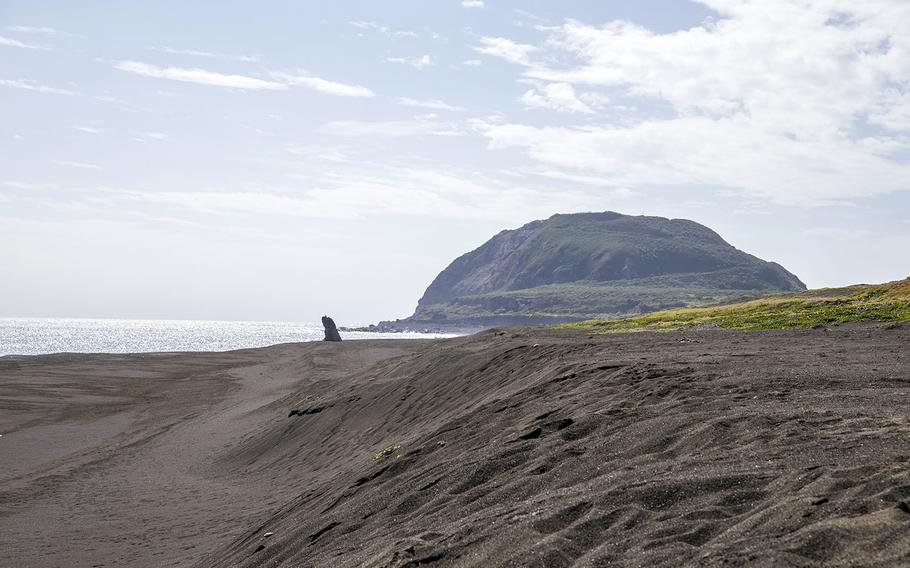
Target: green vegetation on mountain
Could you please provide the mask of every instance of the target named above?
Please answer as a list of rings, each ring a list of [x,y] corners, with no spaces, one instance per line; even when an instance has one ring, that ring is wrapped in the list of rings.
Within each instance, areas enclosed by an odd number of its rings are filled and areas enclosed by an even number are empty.
[[[879,285],[862,285],[833,289],[824,289],[792,294],[781,294],[739,303],[690,309],[668,310],[616,321],[587,321],[560,325],[566,327],[601,332],[668,331],[685,329],[714,327],[748,330],[773,329],[800,329],[866,321],[897,322],[910,320],[910,279]]]
[[[409,322],[433,324],[458,323],[539,323],[600,318],[611,319],[671,308],[709,305],[719,302],[765,295],[771,292],[805,290],[803,282],[782,267],[737,250],[705,226],[687,220],[625,215],[606,212],[559,215],[530,223],[518,229],[502,231],[477,249],[454,260],[429,286]]]

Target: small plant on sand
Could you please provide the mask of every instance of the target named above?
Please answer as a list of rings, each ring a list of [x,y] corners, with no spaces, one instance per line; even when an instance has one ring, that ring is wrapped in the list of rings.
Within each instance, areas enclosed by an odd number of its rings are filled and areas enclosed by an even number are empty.
[[[373,460],[378,461],[396,452],[402,447],[399,443],[395,445],[387,446],[380,451],[373,454]]]
[[[576,372],[572,371],[568,371],[556,377],[556,381],[559,382],[575,378],[577,376]]]
[[[436,445],[439,447],[445,447],[447,444],[446,440],[440,440],[436,442]]]

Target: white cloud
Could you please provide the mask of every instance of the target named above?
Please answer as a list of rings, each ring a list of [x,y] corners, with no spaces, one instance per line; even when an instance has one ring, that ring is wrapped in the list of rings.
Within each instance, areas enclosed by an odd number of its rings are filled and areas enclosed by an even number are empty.
[[[455,136],[463,134],[461,130],[455,123],[442,123],[431,117],[416,117],[410,120],[390,121],[335,121],[327,123],[319,127],[318,131],[322,133],[337,136],[358,138],[362,137],[395,138],[424,135],[443,136]]]
[[[329,147],[321,144],[317,145],[293,146],[286,149],[288,153],[307,158],[330,162],[343,163],[352,161],[350,157],[343,148],[337,148]],[[300,179],[310,179],[310,176],[301,176],[295,173],[291,173],[287,176]]]
[[[162,67],[134,61],[120,61],[113,64],[116,69],[148,77],[199,84],[247,90],[271,90],[286,89],[288,84],[235,74],[224,74],[196,68]]]
[[[32,80],[20,79],[12,80],[4,79],[0,79],[0,86],[15,88],[32,91],[44,94],[53,94],[69,96],[77,96],[79,93],[70,90],[47,86]]]
[[[36,191],[52,189],[58,187],[54,184],[13,181],[4,181],[3,185],[12,189],[17,189],[31,191]]]
[[[481,66],[483,62],[481,61],[483,60],[475,59],[469,59],[471,60],[466,60],[462,62],[463,67],[464,66]]]
[[[485,4],[484,0],[462,0],[462,6],[466,8],[484,8]]]
[[[888,90],[869,112],[868,119],[869,123],[879,126],[890,131],[899,132],[910,132],[910,91],[900,91],[896,88]]]
[[[126,108],[131,107],[127,101],[114,97],[107,95],[95,95],[90,98],[102,102],[122,105]]]
[[[612,179],[617,186],[676,185],[727,187],[780,202],[815,204],[910,189],[910,97],[905,96],[910,75],[910,4],[901,0],[876,0],[866,3],[826,0],[748,2],[744,0],[701,0],[719,13],[720,19],[680,31],[658,33],[628,22],[611,22],[599,27],[571,20],[559,27],[539,28],[547,37],[537,45],[519,44],[504,38],[485,38],[476,50],[522,66],[520,80],[603,90],[636,109],[596,125],[543,127],[493,122],[481,128],[493,148],[518,147],[539,163]],[[578,112],[597,117],[604,96],[583,93],[572,99],[566,86],[549,97],[545,86],[525,94],[524,103]]]
[[[351,97],[374,97],[375,93],[370,89],[366,87],[358,85],[352,85],[328,80],[303,74],[294,75],[283,73],[277,73],[272,75],[290,85],[297,85],[328,94]]]
[[[574,87],[568,83],[546,83],[526,92],[519,100],[526,106],[554,110],[561,112],[589,114],[593,114],[595,110],[577,97]]]
[[[188,209],[203,213],[214,214],[226,212],[237,215],[261,215],[323,217],[346,217],[345,212],[341,211],[334,213],[328,208],[321,210],[311,204],[308,200],[260,191],[226,192],[141,192],[118,190],[112,190],[119,197],[139,201],[177,206],[183,209]]]
[[[95,170],[101,169],[100,166],[93,164],[81,162],[66,160],[57,160],[55,159],[51,162],[57,165],[82,169]]]
[[[841,239],[858,239],[869,235],[868,230],[856,229],[849,229],[838,227],[815,227],[805,230],[805,233],[809,235],[828,238]]]
[[[360,29],[366,29],[373,30],[390,37],[404,37],[415,38],[419,37],[417,33],[409,30],[396,30],[380,24],[370,21],[357,20],[349,22],[351,25]]]
[[[166,216],[173,214],[166,209],[177,208],[183,215],[189,211],[210,215],[296,217],[309,218],[360,218],[393,215],[410,215],[430,218],[495,220],[500,223],[546,217],[557,211],[569,212],[602,210],[607,202],[604,196],[567,188],[554,192],[551,187],[530,187],[467,171],[429,168],[392,166],[377,164],[362,164],[358,169],[344,167],[337,172],[329,172],[307,182],[305,187],[255,187],[237,191],[154,192],[117,189],[104,189],[114,202],[122,201],[125,206],[136,201],[165,208],[160,214]]]
[[[539,51],[539,48],[528,44],[521,44],[505,38],[497,37],[482,37],[481,42],[482,46],[474,47],[475,51],[503,59],[509,62],[522,65],[529,65],[531,55]]]
[[[386,58],[386,62],[409,65],[419,70],[435,64],[435,62],[429,54],[425,54],[421,56],[407,57],[390,57]]]
[[[833,141],[813,144],[777,137],[742,119],[713,120],[703,117],[690,117],[671,120],[643,122],[630,127],[619,126],[555,127],[542,128],[513,124],[490,124],[479,129],[489,138],[492,149],[516,147],[525,149],[530,157],[541,163],[595,174],[611,179],[619,186],[675,185],[710,186],[736,188],[780,202],[814,204],[907,189],[907,166],[881,157],[854,150],[854,146]]]
[[[20,48],[36,50],[42,50],[46,51],[50,48],[27,43],[11,38],[0,36],[0,46],[16,47]]]
[[[535,21],[539,22],[543,21],[543,18],[531,12],[525,10],[519,9],[514,9],[513,12],[517,15],[524,18]]]
[[[582,184],[597,187],[610,187],[616,185],[615,179],[605,178],[597,176],[580,174],[551,169],[549,170],[536,170],[529,172],[530,174],[547,178],[571,182],[577,184]],[[626,188],[617,188],[616,190],[622,195],[628,197],[635,196],[640,194]]]
[[[132,132],[131,135],[131,140],[137,142],[142,143],[146,143],[150,141],[163,141],[169,139],[169,135],[164,133],[156,132]]]
[[[231,55],[218,52],[214,52],[190,49],[177,49],[166,46],[161,47],[151,47],[150,49],[154,51],[175,55],[185,55],[209,58],[220,58],[244,62],[258,62],[260,57],[251,55]]]
[[[46,35],[54,35],[58,33],[56,29],[48,27],[17,26],[11,26],[7,27],[8,30],[20,33],[26,33]]]
[[[100,129],[94,127],[79,125],[74,125],[70,127],[81,132],[92,134],[97,134],[102,133]]]
[[[441,100],[431,99],[422,100],[405,97],[401,97],[396,100],[401,106],[424,108],[434,110],[441,110],[453,112],[459,112],[467,110],[465,108],[451,105]]]
[[[113,65],[117,69],[148,77],[245,90],[282,90],[294,86],[301,86],[324,93],[341,96],[360,97],[371,97],[375,94],[366,87],[335,82],[303,74],[271,73],[272,81],[238,74],[225,74],[197,68],[163,67],[132,61],[118,61]]]

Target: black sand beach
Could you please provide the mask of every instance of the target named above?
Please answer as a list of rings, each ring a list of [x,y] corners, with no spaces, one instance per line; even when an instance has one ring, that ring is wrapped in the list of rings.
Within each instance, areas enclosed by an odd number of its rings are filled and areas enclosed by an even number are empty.
[[[865,325],[794,332],[699,331],[595,336],[573,331],[509,329],[449,340],[312,343],[221,353],[7,357],[0,361],[0,563],[10,567],[195,566],[901,566],[910,565],[910,329],[898,326]]]

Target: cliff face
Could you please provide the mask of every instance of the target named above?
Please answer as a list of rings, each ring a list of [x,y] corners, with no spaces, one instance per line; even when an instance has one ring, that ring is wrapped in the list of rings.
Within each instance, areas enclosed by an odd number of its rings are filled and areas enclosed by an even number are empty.
[[[697,305],[770,292],[804,290],[804,283],[778,264],[767,262],[734,248],[708,227],[686,220],[624,215],[608,212],[561,215],[529,223],[517,229],[502,231],[480,247],[454,260],[428,287],[410,321],[444,323],[529,321],[581,319],[591,317],[614,317],[672,307]]]

